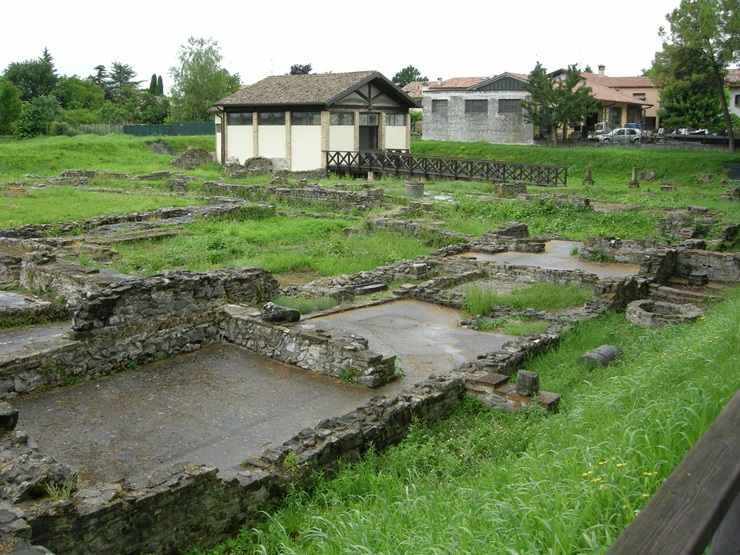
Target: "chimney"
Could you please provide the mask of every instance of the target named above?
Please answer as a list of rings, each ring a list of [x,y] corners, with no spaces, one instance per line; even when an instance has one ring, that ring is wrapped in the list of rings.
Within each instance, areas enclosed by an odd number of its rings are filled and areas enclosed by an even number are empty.
[[[598,66],[598,70],[600,75],[605,75],[605,65],[602,64]]]

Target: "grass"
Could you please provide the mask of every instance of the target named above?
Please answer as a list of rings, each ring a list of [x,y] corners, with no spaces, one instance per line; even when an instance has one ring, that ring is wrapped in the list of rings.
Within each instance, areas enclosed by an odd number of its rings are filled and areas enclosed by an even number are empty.
[[[618,313],[578,324],[555,349],[532,360],[527,367],[540,373],[544,389],[563,393],[560,414],[545,416],[539,411],[509,414],[485,410],[472,401],[462,405],[449,419],[429,426],[418,424],[401,444],[381,454],[369,453],[359,463],[345,465],[334,479],[322,479],[313,492],[294,491],[264,523],[207,552],[213,555],[266,553],[273,554],[415,553],[528,554],[603,553],[649,499],[740,386],[737,362],[740,352],[740,290],[736,290],[697,324],[651,329],[633,327]],[[624,348],[623,357],[608,368],[591,370],[576,361],[582,353],[607,342]]]
[[[117,270],[127,273],[136,272],[150,274],[172,269],[184,269],[199,271],[222,267],[260,267],[278,274],[292,272],[308,272],[323,276],[361,271],[402,259],[409,259],[430,252],[431,248],[416,238],[390,232],[348,233],[344,231],[353,221],[335,217],[321,219],[295,216],[291,218],[269,217],[257,220],[233,221],[199,221],[186,226],[182,235],[161,240],[143,241],[117,246],[121,257],[114,263]]]
[[[16,179],[28,174],[47,176],[57,174],[66,169],[90,169],[142,173],[157,170],[173,169],[170,163],[173,157],[168,155],[156,154],[149,149],[148,144],[156,140],[166,141],[177,153],[191,147],[215,150],[215,139],[209,136],[137,137],[116,134],[103,136],[93,135],[83,135],[72,137],[42,137],[26,140],[0,142],[0,174],[2,178]],[[216,175],[222,172],[215,164],[206,168],[188,173],[208,175]]]
[[[86,191],[77,187],[56,186],[46,188],[28,190],[27,196],[17,197],[0,196],[0,228],[16,227],[27,224],[36,224],[62,222],[91,218],[96,216],[127,213],[137,211],[144,211],[164,207],[185,206],[204,203],[203,201],[191,198],[150,194],[137,195]]]
[[[514,336],[523,336],[544,333],[549,326],[549,322],[540,319],[516,318],[481,318],[476,322],[475,329],[479,331],[489,331]]]
[[[467,312],[476,315],[484,315],[490,313],[495,307],[504,306],[520,310],[529,308],[540,310],[558,310],[582,305],[593,297],[593,292],[591,288],[573,284],[536,283],[515,289],[509,293],[499,293],[492,289],[484,287],[472,285],[466,288],[464,295],[464,307]]]
[[[330,309],[338,305],[338,300],[328,296],[312,297],[287,296],[283,295],[275,298],[273,302],[278,305],[298,310],[302,314],[307,314]]]

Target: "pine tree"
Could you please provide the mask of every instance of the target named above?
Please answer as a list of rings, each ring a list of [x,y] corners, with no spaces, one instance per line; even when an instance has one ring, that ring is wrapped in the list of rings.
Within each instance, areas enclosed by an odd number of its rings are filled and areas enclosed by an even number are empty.
[[[157,76],[156,74],[152,74],[149,85],[148,90],[149,93],[156,96],[158,91],[157,84]]]
[[[161,75],[159,75],[157,81],[157,95],[160,96],[164,96],[164,92],[163,79]]]

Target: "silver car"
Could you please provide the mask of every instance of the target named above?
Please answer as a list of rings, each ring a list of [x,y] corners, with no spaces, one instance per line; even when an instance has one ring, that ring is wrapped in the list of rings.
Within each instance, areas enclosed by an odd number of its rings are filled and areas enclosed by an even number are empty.
[[[639,142],[641,137],[640,130],[632,128],[619,128],[598,137],[598,141],[603,144],[611,144],[609,143],[622,144],[635,143]]]

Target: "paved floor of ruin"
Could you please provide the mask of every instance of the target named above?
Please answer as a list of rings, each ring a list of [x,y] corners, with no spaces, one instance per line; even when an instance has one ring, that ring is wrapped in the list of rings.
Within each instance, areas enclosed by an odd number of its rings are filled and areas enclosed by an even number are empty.
[[[43,325],[15,328],[0,331],[0,359],[9,358],[18,358],[30,354],[52,348],[59,348],[70,341],[66,335],[71,329],[70,322],[62,322]]]
[[[480,332],[458,326],[464,315],[458,310],[415,300],[399,300],[383,304],[351,310],[307,320],[303,325],[342,330],[356,334],[368,339],[371,350],[388,355],[396,354],[399,358],[407,380],[416,380],[435,372],[445,372],[474,359],[479,355],[497,350],[507,341],[514,339],[510,336],[487,332]]]
[[[82,480],[111,481],[126,478],[140,485],[159,470],[181,462],[209,464],[224,469],[235,468],[249,456],[256,455],[269,446],[279,445],[304,428],[314,426],[323,419],[346,414],[375,396],[396,391],[410,380],[373,390],[348,384],[273,361],[231,345],[213,345],[197,351],[97,380],[36,393],[13,400],[20,413],[18,428],[28,432],[44,452],[79,469]]]
[[[585,272],[592,273],[602,278],[623,278],[639,273],[639,265],[620,263],[603,263],[587,261],[571,254],[572,249],[580,247],[581,243],[570,241],[553,240],[546,243],[545,251],[541,253],[527,253],[510,251],[494,254],[475,252],[464,253],[458,256],[485,262],[505,263],[512,265],[532,266],[550,269],[565,270],[581,270]]]

